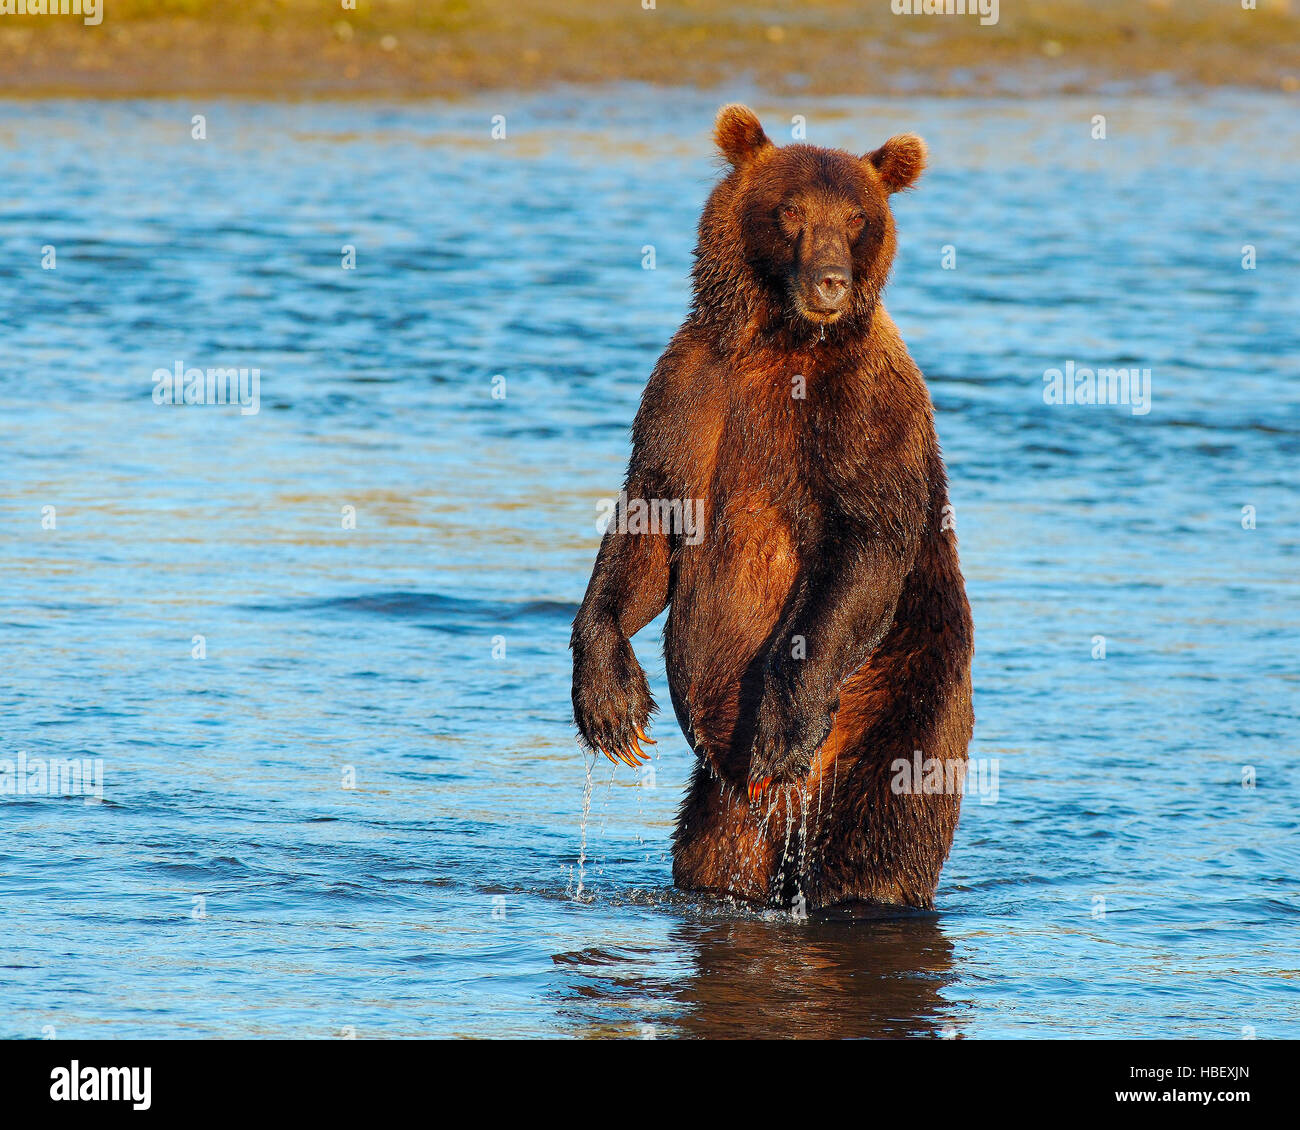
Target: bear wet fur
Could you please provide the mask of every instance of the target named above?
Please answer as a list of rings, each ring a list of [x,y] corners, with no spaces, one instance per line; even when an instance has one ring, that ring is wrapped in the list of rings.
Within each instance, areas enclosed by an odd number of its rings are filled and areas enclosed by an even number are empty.
[[[683,889],[724,893],[759,904],[822,907],[854,900],[930,908],[958,818],[961,793],[896,790],[894,762],[920,754],[964,769],[973,723],[970,676],[973,634],[929,393],[880,299],[897,247],[889,196],[913,185],[925,165],[925,145],[913,135],[899,135],[865,156],[806,145],[775,146],[746,107],[728,105],[719,113],[714,138],[730,169],[711,193],[700,220],[691,311],[648,380],[636,419],[625,491],[630,506],[699,499],[704,536],[684,537],[680,528],[611,521],[572,632],[574,714],[585,744],[634,765],[655,704],[629,639],[668,606],[664,648],[672,705],[697,761],[673,840],[674,880]]]

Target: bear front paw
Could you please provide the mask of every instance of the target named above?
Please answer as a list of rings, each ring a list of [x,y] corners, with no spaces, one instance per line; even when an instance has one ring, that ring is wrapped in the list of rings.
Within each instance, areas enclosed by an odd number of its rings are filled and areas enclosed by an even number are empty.
[[[829,712],[800,708],[789,693],[770,685],[759,707],[756,734],[751,754],[747,791],[751,802],[759,801],[771,784],[799,780],[809,773],[813,757],[831,730],[832,720]]]
[[[630,643],[624,636],[575,650],[572,696],[575,722],[582,740],[589,749],[601,751],[611,762],[619,760],[635,768],[640,765],[639,757],[649,761],[651,757],[640,748],[639,741],[655,744],[645,733],[650,715],[656,708],[644,672],[636,658]]]

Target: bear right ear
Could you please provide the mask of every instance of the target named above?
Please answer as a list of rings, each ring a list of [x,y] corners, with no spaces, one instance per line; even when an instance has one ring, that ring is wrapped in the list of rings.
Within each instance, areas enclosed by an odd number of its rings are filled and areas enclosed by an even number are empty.
[[[913,134],[902,134],[891,138],[883,145],[863,158],[875,167],[886,190],[891,193],[912,187],[924,168],[927,158],[927,149],[921,138]]]
[[[720,152],[731,165],[738,169],[747,164],[763,151],[773,145],[765,133],[759,120],[752,110],[742,104],[728,104],[720,110],[715,123],[714,138]]]

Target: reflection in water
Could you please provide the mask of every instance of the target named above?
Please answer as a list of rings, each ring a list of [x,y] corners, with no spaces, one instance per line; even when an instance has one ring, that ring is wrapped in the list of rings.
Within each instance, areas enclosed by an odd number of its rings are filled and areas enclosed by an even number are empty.
[[[952,946],[940,928],[937,914],[911,914],[891,917],[821,918],[800,923],[787,918],[740,918],[717,922],[684,922],[670,932],[671,946],[690,961],[689,973],[678,979],[632,971],[633,957],[595,948],[555,956],[557,966],[569,972],[561,1011],[574,1017],[576,1035],[628,1034],[627,1025],[650,1025],[645,1034],[710,1038],[881,1038],[935,1035],[948,1028],[957,1029],[953,1007],[941,993],[955,978]]]

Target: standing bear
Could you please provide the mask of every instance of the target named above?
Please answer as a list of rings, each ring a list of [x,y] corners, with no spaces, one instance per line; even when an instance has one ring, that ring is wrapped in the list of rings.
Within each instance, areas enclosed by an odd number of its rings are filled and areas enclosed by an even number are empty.
[[[712,191],[699,222],[692,309],[649,378],[635,422],[628,475],[573,627],[573,702],[576,725],[585,744],[635,766],[654,701],[629,639],[668,606],[664,648],[672,705],[697,761],[673,840],[674,881],[682,889],[728,894],[758,904],[815,908],[856,901],[930,908],[956,825],[973,721],[970,676],[973,636],[928,388],[880,299],[897,247],[889,196],[917,181],[927,154],[918,136],[898,135],[865,156],[802,144],[776,147],[747,107],[731,104],[718,113],[714,138],[730,169]],[[927,767],[924,781],[911,779],[916,750]]]

